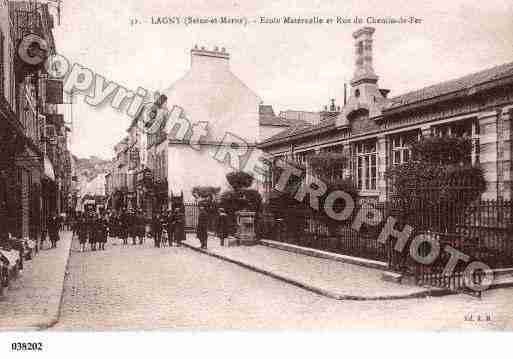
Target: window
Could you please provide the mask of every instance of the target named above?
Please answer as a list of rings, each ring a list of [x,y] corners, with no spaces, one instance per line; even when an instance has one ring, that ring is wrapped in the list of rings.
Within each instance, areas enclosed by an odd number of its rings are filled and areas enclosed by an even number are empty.
[[[329,173],[329,178],[334,181],[344,178],[344,172],[346,169],[343,162],[338,165],[333,167],[331,173],[330,175]],[[333,145],[335,146],[326,147],[322,148],[320,152],[323,153],[332,153],[341,155],[343,154],[344,146],[343,144]]]
[[[394,135],[390,137],[391,151],[391,161],[392,165],[396,165],[406,163],[410,161],[412,157],[411,149],[411,145],[417,141],[419,137],[419,133],[417,129],[416,131]]]
[[[297,153],[295,156],[296,161],[297,163],[306,167],[307,165],[307,160],[310,155],[314,154],[314,151],[312,150],[308,151],[306,151]]]
[[[468,119],[445,124],[434,127],[434,136],[452,136],[464,138],[469,138],[472,142],[472,149],[470,153],[468,153],[465,162],[475,164],[480,162],[479,154],[480,150],[479,135],[479,126],[478,119],[472,118],[473,119]]]
[[[357,47],[356,51],[358,55],[362,55],[363,54],[364,46],[363,41],[359,41],[358,43],[357,41]]]
[[[375,140],[356,143],[354,146],[355,154],[354,162],[355,160],[355,175],[357,188],[361,190],[376,190],[377,178],[377,148]]]

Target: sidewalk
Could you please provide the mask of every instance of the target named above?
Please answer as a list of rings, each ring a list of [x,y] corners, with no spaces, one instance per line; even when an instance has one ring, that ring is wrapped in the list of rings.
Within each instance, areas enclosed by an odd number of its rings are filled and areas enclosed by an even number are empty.
[[[402,299],[442,294],[442,290],[382,281],[382,275],[383,270],[365,267],[353,264],[295,253],[263,245],[226,247],[221,247],[217,238],[209,236],[208,247],[206,251],[200,249],[199,242],[193,233],[188,233],[184,244],[190,248],[239,265],[314,292],[334,299],[345,300],[367,300],[390,299]]]
[[[48,328],[54,324],[58,318],[65,273],[70,251],[71,241],[71,232],[67,231],[61,233],[56,249],[49,249],[50,243],[46,241],[42,250],[30,261],[25,261],[23,273],[15,281],[10,284],[8,289],[0,300],[0,330],[36,330]]]

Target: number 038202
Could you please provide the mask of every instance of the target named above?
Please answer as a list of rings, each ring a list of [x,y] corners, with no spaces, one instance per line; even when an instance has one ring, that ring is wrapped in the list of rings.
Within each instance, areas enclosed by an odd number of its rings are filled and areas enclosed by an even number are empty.
[[[43,349],[43,344],[40,342],[15,342],[11,343],[11,350],[14,351],[42,351]]]

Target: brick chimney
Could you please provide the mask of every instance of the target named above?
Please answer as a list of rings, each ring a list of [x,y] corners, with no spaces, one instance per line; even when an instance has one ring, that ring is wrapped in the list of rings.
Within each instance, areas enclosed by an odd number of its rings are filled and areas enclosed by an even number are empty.
[[[364,82],[376,83],[378,79],[373,68],[373,36],[375,29],[371,27],[364,27],[352,33],[355,40],[355,71],[351,83],[353,86],[359,83]]]
[[[208,50],[203,47],[200,48],[196,45],[191,51],[191,68],[194,69],[201,67],[205,67],[213,69],[229,69],[229,53],[227,53],[224,47],[220,49],[217,47],[211,50]]]

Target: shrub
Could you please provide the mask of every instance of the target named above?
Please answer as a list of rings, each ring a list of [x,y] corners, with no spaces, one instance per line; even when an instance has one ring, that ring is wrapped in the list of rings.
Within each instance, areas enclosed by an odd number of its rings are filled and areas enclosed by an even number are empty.
[[[253,182],[253,177],[247,173],[241,171],[237,171],[235,172],[231,172],[226,175],[226,178],[231,187],[235,190],[239,190],[239,189],[251,187],[251,186]]]
[[[471,152],[472,148],[472,142],[467,138],[447,136],[444,137],[432,136],[422,138],[421,140],[413,144],[411,148],[413,156],[417,161],[424,163],[429,163],[442,165],[459,164],[463,163]]]
[[[470,152],[471,142],[467,139],[457,139],[450,137],[423,138],[413,149],[415,161],[395,166],[385,172],[385,177],[390,181],[392,189],[392,199],[391,214],[399,218],[402,222],[414,225],[417,230],[432,230],[444,232],[455,232],[457,224],[461,222],[467,208],[471,203],[479,198],[486,188],[486,182],[481,168],[464,163]]]

